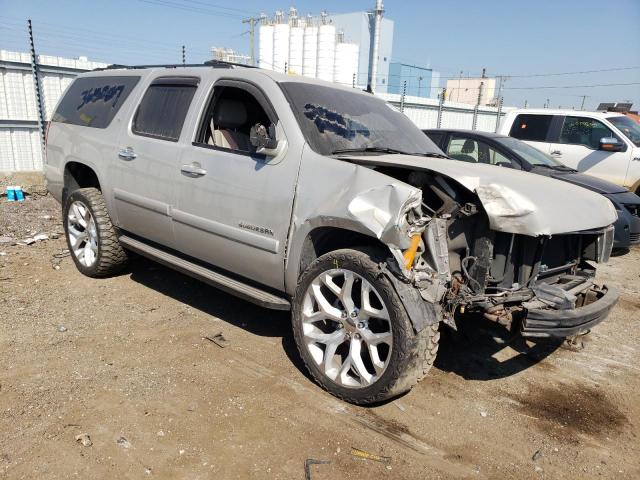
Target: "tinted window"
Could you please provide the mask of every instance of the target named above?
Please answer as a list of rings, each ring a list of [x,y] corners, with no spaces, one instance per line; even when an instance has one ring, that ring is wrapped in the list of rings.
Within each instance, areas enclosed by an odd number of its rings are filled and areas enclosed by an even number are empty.
[[[82,77],[75,79],[65,94],[52,118],[51,121],[98,128],[106,128],[110,123],[141,77],[123,76],[108,76],[106,77]]]
[[[564,121],[560,134],[559,143],[564,144],[570,144],[583,145],[593,149],[598,149],[601,137],[615,137],[611,130],[605,126],[602,122],[594,119],[582,117],[575,117],[567,116]]]
[[[546,141],[547,135],[553,116],[551,115],[544,115],[522,114],[517,116],[512,126],[509,136],[522,140],[537,141],[541,142]]]
[[[428,136],[436,145],[440,145],[444,136],[444,133],[440,132],[427,131],[425,132]]]
[[[288,99],[306,140],[314,151],[322,155],[331,155],[340,150],[356,150],[370,148],[387,148],[409,153],[425,153],[442,154],[438,148],[408,117],[395,110],[384,101],[372,95],[357,93],[342,89],[297,82],[281,82],[280,85]]]
[[[496,149],[483,141],[454,135],[450,139],[447,148],[447,154],[454,159],[464,161],[490,164],[500,166],[517,169],[521,169],[520,165],[516,162],[504,155]]]
[[[198,86],[183,84],[152,84],[146,92],[135,115],[132,129],[135,134],[171,141],[177,141],[180,135],[183,124],[192,99]]]

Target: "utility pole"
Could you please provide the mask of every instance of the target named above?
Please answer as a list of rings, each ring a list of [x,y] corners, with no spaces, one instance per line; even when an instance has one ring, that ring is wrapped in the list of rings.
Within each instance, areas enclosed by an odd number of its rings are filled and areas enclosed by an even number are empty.
[[[383,13],[384,12],[382,0],[376,0],[376,4],[374,12],[373,39],[373,44],[371,49],[372,53],[370,58],[369,77],[369,84],[368,89],[371,93],[375,93],[377,78],[378,61],[380,37],[381,22]]]
[[[250,57],[251,65],[255,67],[255,26],[257,22],[261,20],[261,18],[252,17],[247,19],[242,20],[242,24],[249,24],[250,44]]]
[[[528,100],[525,100],[523,108],[526,109],[527,109],[528,104]]]
[[[503,99],[502,97],[498,97],[497,113],[496,122],[495,132],[497,133],[499,128],[501,118],[503,103]]]
[[[28,19],[28,30],[30,47],[31,65],[32,74],[34,83],[39,129],[41,141],[41,147],[44,152],[45,146],[45,132],[44,128],[45,124],[44,110],[43,106],[41,85],[40,84],[39,71],[35,49],[31,19]]]
[[[459,100],[459,95],[461,87],[461,81],[463,73],[463,72],[461,69],[459,76],[459,82],[457,91],[456,102],[460,101]]]
[[[582,95],[582,100],[580,110],[584,110],[584,106],[586,98],[590,98],[590,96],[586,95]]]
[[[446,96],[446,88],[443,88],[441,94],[440,94],[438,110],[437,123],[437,128],[441,128],[441,123],[444,105],[444,103]]]
[[[479,107],[481,102],[483,89],[484,85],[484,82],[481,82],[480,84],[478,96],[476,105],[474,109],[472,125],[472,130],[476,130],[477,124],[477,119],[479,111]],[[484,68],[483,70],[483,76],[484,74]]]
[[[185,47],[186,46],[182,45],[182,60],[183,68],[186,64],[186,58]]]
[[[421,87],[421,83],[424,77],[420,76],[418,78],[418,97],[420,97]]]
[[[407,84],[406,79],[403,83],[403,89],[401,97],[400,106],[400,112],[403,112],[404,110],[405,97],[406,93],[406,88]]]

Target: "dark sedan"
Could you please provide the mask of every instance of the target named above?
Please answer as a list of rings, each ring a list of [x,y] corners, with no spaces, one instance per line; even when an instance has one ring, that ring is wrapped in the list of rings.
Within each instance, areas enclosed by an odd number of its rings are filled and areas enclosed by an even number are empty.
[[[618,220],[615,224],[615,233],[614,248],[622,249],[640,243],[640,197],[624,188],[609,182],[584,174],[564,165],[546,154],[523,142],[514,138],[493,133],[462,130],[430,129],[423,131],[451,158],[462,161],[487,163],[502,167],[517,169],[547,176],[583,187],[603,195],[611,200],[618,213]]]

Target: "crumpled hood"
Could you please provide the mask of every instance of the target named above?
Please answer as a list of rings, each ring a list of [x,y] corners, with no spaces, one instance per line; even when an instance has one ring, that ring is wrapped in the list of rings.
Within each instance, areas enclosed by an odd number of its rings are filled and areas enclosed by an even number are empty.
[[[497,231],[521,234],[532,236],[549,235],[601,228],[611,225],[616,221],[617,215],[611,202],[603,196],[572,184],[543,176],[506,168],[497,168],[493,165],[458,162],[447,159],[406,155],[377,155],[365,156],[355,155],[348,158],[340,156],[341,160],[363,165],[396,166],[439,173],[454,180],[469,190],[477,194],[489,218],[491,228]]]

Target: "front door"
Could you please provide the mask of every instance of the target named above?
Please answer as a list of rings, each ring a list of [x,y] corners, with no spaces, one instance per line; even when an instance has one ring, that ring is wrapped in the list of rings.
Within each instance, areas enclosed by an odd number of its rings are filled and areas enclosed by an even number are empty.
[[[560,162],[577,170],[603,179],[619,185],[624,185],[627,171],[629,165],[631,150],[624,141],[600,120],[586,117],[574,116],[566,116],[560,129],[559,137],[550,143],[548,153]],[[610,152],[599,150],[600,139],[605,137],[613,137],[625,145],[624,151],[618,152]]]
[[[248,277],[262,284],[279,289],[284,288],[284,265],[285,245],[290,225],[295,185],[301,152],[295,152],[288,148],[285,133],[271,105],[256,86],[235,80],[222,80],[215,84],[207,107],[202,116],[193,145],[184,151],[180,160],[177,200],[173,215],[177,243],[182,252],[237,275]],[[251,145],[249,137],[251,126],[275,124],[280,153],[274,157],[258,155]]]
[[[170,211],[175,204],[176,164],[185,146],[178,142],[186,115],[197,87],[198,79],[191,77],[160,77],[152,82],[145,93],[133,117],[131,124],[122,134],[119,139],[117,156],[113,173],[114,185],[113,194],[118,226],[124,230],[169,247],[176,247]]]

